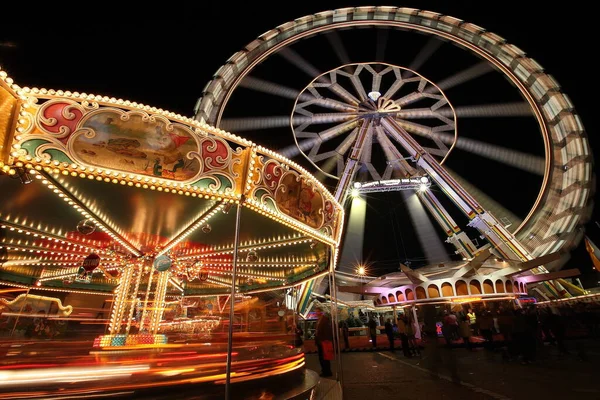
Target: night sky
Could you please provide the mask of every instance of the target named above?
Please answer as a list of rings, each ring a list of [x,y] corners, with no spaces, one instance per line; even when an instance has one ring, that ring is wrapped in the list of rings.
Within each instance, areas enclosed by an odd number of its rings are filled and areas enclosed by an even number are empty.
[[[88,3],[85,12],[66,5],[31,7],[27,5],[4,8],[0,30],[0,65],[21,86],[52,88],[99,94],[136,101],[192,117],[193,108],[205,85],[220,66],[233,54],[259,35],[289,20],[324,10],[349,6],[372,5],[355,2],[306,1],[302,3],[278,2],[278,9],[255,0],[235,6],[232,2],[202,2],[175,6],[165,2],[158,7],[124,9],[117,3]],[[595,15],[583,1],[570,1],[559,9],[541,1],[544,7],[523,9],[523,1],[497,3],[468,1],[405,1],[394,5],[424,9],[453,16],[478,25],[501,36],[522,49],[556,79],[571,99],[581,117],[596,157],[600,152],[599,125],[596,114],[598,89],[597,66],[592,60],[596,50]],[[413,261],[413,266],[423,262],[423,255],[416,242],[402,205],[394,195],[377,195],[369,203],[364,251],[375,275],[396,270],[399,262]],[[517,214],[525,214],[540,188],[535,179],[514,171],[505,172],[502,166],[476,156],[459,157],[460,153],[448,165],[477,184],[480,188]],[[258,93],[241,93],[232,98],[230,117],[288,115],[291,110],[287,102],[261,97]],[[475,80],[452,93],[457,102],[467,105],[514,100],[504,93],[505,83]],[[298,70],[274,58],[255,71],[262,78],[299,89],[308,83]],[[423,67],[422,74],[440,79],[470,65],[468,59],[455,58],[445,44]],[[241,132],[242,136],[274,149],[282,148],[292,139],[289,131]],[[392,57],[397,57],[398,63],[412,60],[423,39],[416,38],[386,52]],[[315,47],[308,43],[296,49],[318,66],[327,70],[327,49]],[[584,247],[579,245],[566,267],[578,267],[590,278],[592,267]],[[512,121],[499,121],[496,125],[497,132],[486,132],[490,143],[506,145],[504,132],[513,130]],[[364,58],[360,52],[375,51],[360,41],[345,35],[348,52]],[[540,144],[539,136],[525,136],[510,147],[525,152]],[[586,227],[587,234],[600,245],[599,215],[597,210]],[[466,137],[480,130],[475,122],[465,121]],[[513,180],[521,182],[517,194],[511,189]]]

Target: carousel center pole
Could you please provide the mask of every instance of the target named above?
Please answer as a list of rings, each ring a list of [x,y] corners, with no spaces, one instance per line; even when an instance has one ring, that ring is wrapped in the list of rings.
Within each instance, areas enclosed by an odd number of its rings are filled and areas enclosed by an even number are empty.
[[[235,293],[236,292],[235,287],[237,267],[238,255],[239,236],[241,215],[241,202],[237,205],[236,216],[235,232],[232,267],[232,279],[230,299],[230,310],[229,321],[228,338],[227,351],[226,374],[225,399],[229,400],[231,395],[230,384],[232,350],[233,328]]]

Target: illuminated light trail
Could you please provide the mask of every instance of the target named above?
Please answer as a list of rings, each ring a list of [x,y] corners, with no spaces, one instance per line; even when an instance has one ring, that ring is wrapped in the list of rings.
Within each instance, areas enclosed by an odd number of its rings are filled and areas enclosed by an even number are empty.
[[[446,166],[445,165],[445,170],[462,186],[473,196],[474,196],[484,209],[489,210],[498,218],[505,222],[505,216],[509,220],[512,227],[509,231],[513,231],[522,223],[522,219],[516,216],[514,213],[507,209],[498,202],[486,194],[464,178]]]
[[[436,51],[440,48],[443,42],[433,37],[428,40],[425,46],[422,47],[417,55],[413,61],[408,68],[411,70],[419,70],[422,65],[430,58],[431,58]]]
[[[533,117],[532,111],[530,105],[524,102],[512,102],[508,103],[502,103],[462,106],[458,106],[454,108],[457,117],[468,118],[503,117]],[[440,116],[451,118],[453,115],[452,110],[447,108],[436,109],[428,108],[413,108],[409,109],[404,109],[399,111],[395,114],[397,118],[411,119],[430,118]]]
[[[479,77],[494,70],[492,66],[485,62],[481,62],[460,72],[440,81],[436,86],[428,86],[421,92],[414,92],[410,94],[394,100],[399,105],[403,107],[425,98],[439,90],[444,91]]]
[[[298,96],[299,93],[298,90],[291,88],[275,83],[271,82],[258,78],[247,76],[241,81],[240,86],[246,88],[251,89],[257,91],[266,93],[285,98],[294,99]],[[308,95],[304,95],[304,100],[308,101],[312,99],[312,96]]]
[[[440,81],[437,85],[441,90],[446,90],[467,82],[477,78],[490,72],[495,71],[494,70],[491,64],[486,62],[481,62],[460,72]]]
[[[286,116],[268,116],[262,117],[228,118],[222,120],[221,125],[223,129],[230,130],[234,132],[250,131],[255,130],[279,128],[290,126],[290,115]],[[294,116],[294,125],[298,125],[306,123],[322,124],[326,124],[334,122],[347,121],[356,117],[355,113],[342,114],[336,113],[324,114],[316,114],[312,116]]]
[[[26,384],[41,384],[50,382],[55,383],[69,383],[100,380],[106,380],[119,377],[128,376],[136,372],[149,371],[150,365],[135,365],[133,366],[101,367],[81,369],[82,368],[70,368],[66,367],[60,368],[48,368],[19,371],[0,371],[0,386],[8,387]]]
[[[332,31],[324,35],[329,42],[339,60],[343,63],[346,64],[350,62],[350,59],[341,39],[339,35],[336,31]]]
[[[312,78],[321,74],[318,70],[295,51],[287,47],[276,53],[285,59],[290,63],[296,67],[300,69]]]
[[[474,139],[463,137],[459,135],[454,146],[459,149],[520,169],[538,175],[543,175],[545,166],[545,159],[541,157],[510,149],[500,146],[479,141]],[[433,133],[429,127],[413,122],[405,120],[400,120],[396,122],[408,132],[427,138],[434,137],[446,144],[451,145],[454,141],[454,134],[446,133],[440,131]]]

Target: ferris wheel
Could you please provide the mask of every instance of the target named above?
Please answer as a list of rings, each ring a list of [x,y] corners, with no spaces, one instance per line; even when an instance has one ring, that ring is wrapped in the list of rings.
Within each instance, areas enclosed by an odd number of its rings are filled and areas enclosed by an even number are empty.
[[[383,117],[391,117],[403,127],[417,135],[424,142],[423,149],[443,163],[455,142],[457,136],[455,112],[443,93],[436,85],[417,73],[402,67],[380,63],[362,63],[345,65],[319,75],[298,95],[290,122],[296,144],[304,156],[325,175],[337,179],[342,177],[347,160],[351,157],[350,153],[356,145],[360,128],[366,120],[379,120]],[[399,144],[396,138],[385,133],[382,127],[374,127],[359,144],[362,148],[360,162],[366,169],[371,180],[379,180],[415,174],[415,170],[398,149]],[[385,164],[377,166],[373,164],[372,149],[376,144],[385,155]],[[333,150],[322,151],[323,144],[338,136],[344,138]],[[338,123],[329,129],[320,129],[325,123]],[[354,88],[353,93],[345,87]]]
[[[334,188],[337,199],[344,200],[351,190],[383,181],[422,178],[436,190],[416,191],[420,206],[411,201],[412,212],[428,210],[462,259],[474,259],[485,248],[499,259],[524,261],[559,252],[564,256],[546,267],[558,268],[568,259],[564,254],[580,241],[590,210],[590,198],[593,191],[592,158],[584,128],[573,106],[556,81],[522,51],[499,36],[462,20],[428,11],[390,7],[356,7],[323,12],[293,20],[263,34],[229,59],[204,89],[195,109],[197,119],[227,130],[251,132],[253,140],[297,159]],[[448,209],[455,206],[468,221],[469,234],[455,222],[457,216]],[[412,219],[419,237],[431,238],[428,223],[418,224]],[[247,104],[264,104],[262,116]],[[436,248],[431,239],[423,246]],[[478,239],[484,239],[487,245],[481,246]],[[540,189],[532,196],[532,186]],[[542,266],[536,272],[548,271]]]

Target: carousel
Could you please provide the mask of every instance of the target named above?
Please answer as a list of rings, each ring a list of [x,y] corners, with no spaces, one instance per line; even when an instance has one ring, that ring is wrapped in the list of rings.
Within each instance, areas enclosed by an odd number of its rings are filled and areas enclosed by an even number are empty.
[[[142,104],[90,94],[21,87],[0,70],[0,186],[4,197],[0,205],[0,282],[6,297],[2,300],[3,336],[30,341],[31,349],[15,353],[9,368],[0,371],[0,398],[21,398],[36,390],[38,396],[50,395],[56,390],[76,396],[89,392],[92,382],[103,384],[103,392],[128,392],[176,384],[209,383],[229,391],[230,384],[304,371],[304,356],[288,335],[294,312],[308,282],[329,274],[336,261],[344,211],[331,194],[303,168],[271,151],[242,138],[182,116]],[[63,329],[46,329],[74,321],[97,330],[72,330],[75,341],[93,333],[93,340],[81,345],[81,352],[64,358],[65,345],[73,352]],[[33,368],[22,368],[19,362],[30,363],[37,333],[67,343],[39,352]],[[74,377],[66,390],[64,373]],[[103,379],[97,376],[100,369],[106,370]],[[116,382],[126,376],[134,379]]]

